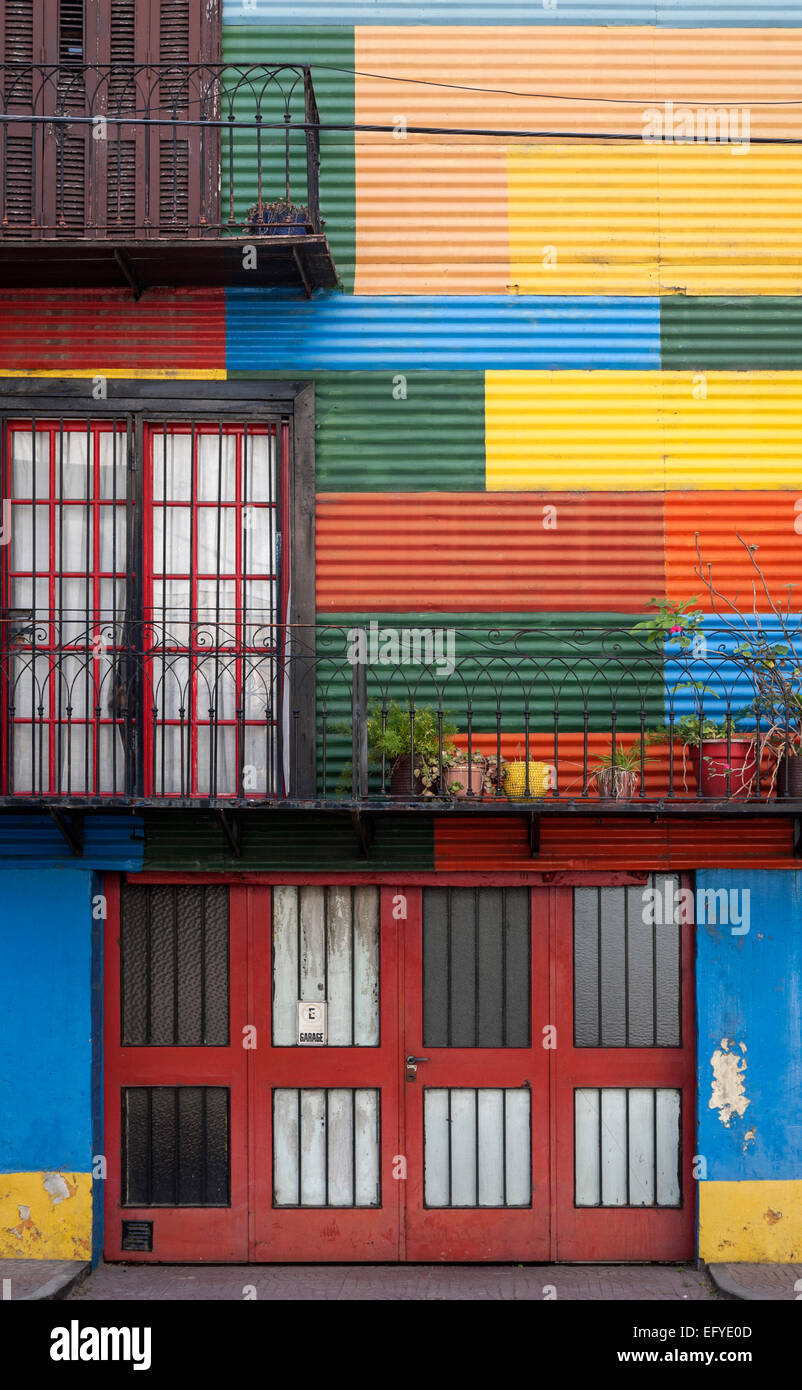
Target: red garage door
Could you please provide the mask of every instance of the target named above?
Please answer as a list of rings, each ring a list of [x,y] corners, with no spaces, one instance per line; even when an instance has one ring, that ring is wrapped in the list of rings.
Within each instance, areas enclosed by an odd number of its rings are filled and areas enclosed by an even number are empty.
[[[131,882],[111,905],[106,966],[107,1259],[292,1261],[675,1260],[690,1257],[693,1245],[692,927],[674,919],[674,879],[661,876],[645,886],[558,888],[293,884],[259,887]]]

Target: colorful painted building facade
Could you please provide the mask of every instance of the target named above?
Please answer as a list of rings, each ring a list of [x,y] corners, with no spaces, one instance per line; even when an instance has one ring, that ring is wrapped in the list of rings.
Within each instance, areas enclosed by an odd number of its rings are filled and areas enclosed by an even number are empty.
[[[800,817],[793,744],[800,570],[802,132],[796,87],[802,7],[672,3],[499,5],[222,3],[197,33],[187,4],[115,5],[115,27],[93,31],[81,5],[19,0],[2,28],[4,219],[0,235],[0,409],[3,432],[2,1046],[0,1050],[0,1254],[29,1257],[188,1260],[802,1260]],[[781,706],[755,708],[758,641],[787,645],[788,682]],[[698,613],[692,628],[652,643],[633,630],[654,601]],[[281,200],[304,208],[278,235],[261,209]],[[599,777],[614,749],[628,752],[630,779]],[[692,720],[711,720],[719,753],[701,752]],[[410,761],[390,785],[404,751],[429,759],[430,785]]]

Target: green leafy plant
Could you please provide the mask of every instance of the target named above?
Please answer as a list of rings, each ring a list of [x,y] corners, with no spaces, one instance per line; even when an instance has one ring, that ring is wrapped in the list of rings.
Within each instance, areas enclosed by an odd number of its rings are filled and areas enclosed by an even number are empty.
[[[639,744],[633,744],[629,749],[619,743],[614,749],[599,755],[597,765],[598,769],[613,768],[629,772],[641,772],[641,752]],[[644,754],[643,762],[648,762],[648,755]]]
[[[595,783],[601,796],[610,796],[614,788],[616,797],[628,800],[639,784],[642,768],[649,759],[645,751],[642,758],[640,743],[635,743],[628,748],[620,744],[598,756],[596,765],[590,774],[589,780]]]
[[[643,635],[648,644],[657,645],[667,640],[675,641],[682,651],[691,649],[696,638],[701,634],[703,614],[696,598],[680,601],[673,601],[667,598],[651,598],[646,606],[655,610],[652,616],[634,625],[630,630],[631,634]]]

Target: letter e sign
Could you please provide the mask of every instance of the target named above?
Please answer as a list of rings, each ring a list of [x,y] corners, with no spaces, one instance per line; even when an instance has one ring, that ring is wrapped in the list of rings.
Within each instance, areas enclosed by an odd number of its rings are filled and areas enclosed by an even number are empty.
[[[327,1039],[327,1003],[318,1001],[312,1002],[298,1001],[298,1046],[317,1046],[326,1045]]]

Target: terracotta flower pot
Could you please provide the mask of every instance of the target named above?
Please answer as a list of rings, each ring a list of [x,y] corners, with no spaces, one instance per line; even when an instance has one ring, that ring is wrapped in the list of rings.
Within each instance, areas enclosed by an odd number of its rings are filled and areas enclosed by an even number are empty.
[[[692,749],[688,758],[699,773],[699,791],[702,796],[723,799],[744,799],[749,795],[756,770],[755,746],[751,739],[731,738],[728,746],[727,739],[704,739],[699,748]]]
[[[443,778],[445,789],[455,797],[465,797],[470,789],[473,796],[477,797],[481,796],[483,788],[484,770],[481,765],[473,763],[469,765],[467,761],[456,763],[444,770]]]
[[[391,766],[389,792],[392,797],[407,798],[421,796],[424,792],[421,772],[423,764],[422,756],[415,754],[414,759],[414,771],[412,755],[405,755],[396,759]],[[433,792],[437,790],[437,779],[435,779],[427,790]]]
[[[605,799],[614,799],[620,801],[630,801],[639,788],[640,776],[637,771],[623,768],[602,767],[595,771],[595,778],[600,798]]]

